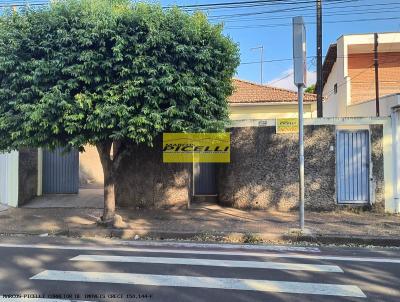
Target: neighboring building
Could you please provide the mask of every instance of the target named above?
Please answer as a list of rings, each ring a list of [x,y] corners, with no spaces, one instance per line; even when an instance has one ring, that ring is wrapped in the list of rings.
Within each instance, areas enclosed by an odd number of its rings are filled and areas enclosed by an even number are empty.
[[[329,48],[323,66],[323,95],[324,99],[323,112],[323,117],[376,117],[377,113],[376,107],[375,68],[375,33],[367,34],[343,35],[333,44]],[[395,212],[400,212],[400,87],[400,31],[390,33],[378,33],[377,38],[379,101],[379,116],[389,120],[391,127],[387,127],[383,144],[390,147],[390,152],[387,156],[387,170],[391,169],[391,177],[385,177],[386,185],[392,184],[393,204],[387,206],[393,208]],[[357,128],[369,128],[362,125]],[[349,126],[348,130],[355,129]]]
[[[233,94],[229,99],[230,115],[231,120],[254,119],[265,119],[298,117],[297,93],[293,91],[270,86],[257,84],[247,81],[236,79],[234,79],[235,90]],[[305,93],[304,98],[304,117],[309,118],[317,117],[316,110],[316,94]]]
[[[323,67],[323,75],[324,117],[364,117],[376,115],[375,104],[375,97],[376,93],[375,86],[374,47],[374,33],[369,34],[345,35],[339,38],[335,44],[331,44],[328,50]],[[400,104],[400,32],[395,33],[378,33],[379,88],[380,102],[380,116],[389,116],[391,113],[391,108]]]

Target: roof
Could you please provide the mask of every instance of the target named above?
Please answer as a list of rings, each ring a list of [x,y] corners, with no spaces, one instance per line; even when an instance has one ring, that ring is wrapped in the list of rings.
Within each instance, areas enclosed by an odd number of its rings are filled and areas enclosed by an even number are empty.
[[[228,98],[228,102],[232,104],[239,103],[278,103],[280,102],[297,103],[297,93],[293,91],[285,89],[273,87],[271,86],[258,84],[238,79],[233,79],[235,89],[233,94]],[[316,95],[311,93],[304,93],[304,102],[316,102]]]
[[[323,89],[325,85],[332,70],[333,66],[337,59],[337,44],[335,43],[330,45],[326,56],[323,64],[322,73],[323,81],[322,87]]]

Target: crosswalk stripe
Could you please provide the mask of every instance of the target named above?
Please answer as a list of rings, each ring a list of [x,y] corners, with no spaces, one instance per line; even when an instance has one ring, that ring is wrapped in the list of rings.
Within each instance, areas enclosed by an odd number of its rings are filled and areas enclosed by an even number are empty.
[[[112,262],[139,263],[151,263],[164,264],[185,265],[207,266],[226,267],[249,268],[271,269],[280,270],[312,271],[315,272],[339,272],[343,273],[343,270],[339,267],[335,265],[324,265],[308,264],[288,263],[272,262],[250,261],[217,260],[211,259],[176,258],[152,257],[117,256],[101,255],[80,255],[69,260],[76,261]]]
[[[274,253],[262,252],[234,251],[197,250],[173,249],[160,249],[124,247],[122,248],[116,247],[112,248],[108,247],[80,246],[70,246],[48,245],[1,244],[0,247],[17,248],[49,249],[52,250],[68,250],[91,251],[109,251],[132,252],[155,253],[184,254],[209,255],[243,256],[267,257],[274,258],[284,258],[301,259],[322,260],[344,261],[355,262],[367,262],[400,264],[400,258],[363,257],[343,256],[336,256],[292,253]]]
[[[186,276],[164,275],[139,274],[123,273],[67,271],[47,270],[29,278],[35,280],[70,281],[77,282],[111,283],[136,285],[159,286],[182,287],[221,289],[269,292],[282,293],[305,294],[322,295],[365,298],[366,297],[359,287],[351,285],[346,285],[299,282],[277,281],[247,279],[225,278],[198,277]]]

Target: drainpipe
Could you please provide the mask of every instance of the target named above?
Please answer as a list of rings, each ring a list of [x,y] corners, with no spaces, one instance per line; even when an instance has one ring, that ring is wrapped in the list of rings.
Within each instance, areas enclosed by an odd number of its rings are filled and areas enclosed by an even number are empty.
[[[391,110],[392,135],[392,148],[393,168],[394,166],[393,173],[393,185],[394,207],[394,212],[399,213],[400,211],[399,186],[398,188],[399,180],[398,178],[399,174],[399,147],[400,146],[399,137],[400,133],[398,133],[398,112],[400,111],[400,107],[392,107]]]

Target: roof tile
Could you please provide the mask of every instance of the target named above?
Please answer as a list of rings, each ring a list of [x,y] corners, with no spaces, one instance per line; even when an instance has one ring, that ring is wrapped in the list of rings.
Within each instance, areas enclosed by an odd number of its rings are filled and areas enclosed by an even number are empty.
[[[238,79],[233,79],[235,88],[234,92],[228,99],[228,103],[265,103],[288,102],[297,102],[297,93],[293,91],[288,90],[265,85],[258,84]],[[316,94],[306,93],[304,95],[304,102],[316,102]]]

